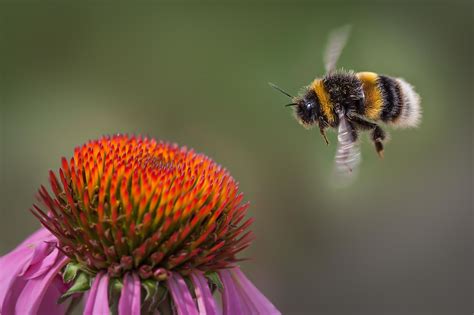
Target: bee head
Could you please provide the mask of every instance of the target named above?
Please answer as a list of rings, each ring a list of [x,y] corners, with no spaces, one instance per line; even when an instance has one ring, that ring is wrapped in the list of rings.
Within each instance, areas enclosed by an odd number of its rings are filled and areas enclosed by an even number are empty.
[[[313,89],[308,89],[306,93],[302,96],[294,97],[288,93],[272,83],[269,83],[269,85],[278,91],[292,99],[292,103],[286,105],[294,108],[295,116],[298,122],[306,128],[312,127],[314,125],[319,121],[319,116],[320,106],[316,95]]]
[[[307,128],[311,127],[318,123],[319,119],[319,106],[317,98],[313,90],[309,90],[304,96],[295,98],[293,103],[287,105],[293,107],[296,118],[300,124]]]

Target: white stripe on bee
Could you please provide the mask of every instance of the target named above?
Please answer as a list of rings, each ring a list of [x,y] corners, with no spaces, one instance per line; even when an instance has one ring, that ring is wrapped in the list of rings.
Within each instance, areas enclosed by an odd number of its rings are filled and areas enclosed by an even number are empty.
[[[418,126],[421,120],[421,116],[420,97],[415,91],[412,85],[400,78],[396,79],[399,84],[403,100],[403,104],[401,112],[398,120],[397,120],[395,125],[403,128],[414,127]]]

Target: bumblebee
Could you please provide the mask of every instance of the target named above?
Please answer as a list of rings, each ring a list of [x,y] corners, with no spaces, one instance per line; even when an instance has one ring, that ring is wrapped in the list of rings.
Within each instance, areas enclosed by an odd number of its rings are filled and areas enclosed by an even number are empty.
[[[340,173],[348,172],[352,173],[360,161],[360,155],[358,143],[359,132],[365,130],[370,132],[370,137],[379,156],[383,158],[384,143],[387,138],[385,131],[380,127],[379,123],[405,128],[418,126],[421,117],[420,98],[411,85],[402,79],[370,72],[359,72],[340,70],[336,70],[336,63],[348,39],[351,27],[347,26],[334,31],[330,34],[324,57],[326,73],[322,78],[317,78],[306,87],[302,95],[294,97],[270,82],[270,85],[292,99],[291,103],[285,106],[293,106],[295,116],[298,122],[306,128],[317,126],[324,141],[329,144],[326,134],[328,128],[338,129],[338,146],[336,156],[336,170]]]

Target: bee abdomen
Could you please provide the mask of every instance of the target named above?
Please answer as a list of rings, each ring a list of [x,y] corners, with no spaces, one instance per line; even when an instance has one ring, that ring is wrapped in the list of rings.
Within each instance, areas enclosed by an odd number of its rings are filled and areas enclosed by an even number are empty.
[[[412,86],[402,79],[398,78],[394,78],[369,72],[362,72],[357,74],[363,85],[365,100],[365,111],[364,115],[371,120],[380,120],[386,123],[390,123],[396,126],[405,127],[414,127],[419,123],[421,115],[419,96],[414,90]]]
[[[380,119],[384,122],[393,124],[402,127],[413,127],[417,125],[420,119],[421,112],[420,111],[419,96],[414,90],[412,86],[402,79],[379,75],[378,82],[381,92],[382,90],[383,103],[383,107],[380,114]]]
[[[393,122],[397,121],[401,113],[403,106],[403,99],[400,86],[398,82],[394,79],[390,77],[382,75],[378,75],[378,83],[381,93],[383,101],[383,105],[381,109],[380,115],[380,119],[384,122]]]
[[[412,85],[411,85],[404,80],[400,78],[395,79],[398,84],[400,92],[400,97],[402,101],[402,106],[399,114],[397,119],[393,122],[396,126],[403,127],[416,127],[420,123],[421,117],[420,96],[417,94]]]

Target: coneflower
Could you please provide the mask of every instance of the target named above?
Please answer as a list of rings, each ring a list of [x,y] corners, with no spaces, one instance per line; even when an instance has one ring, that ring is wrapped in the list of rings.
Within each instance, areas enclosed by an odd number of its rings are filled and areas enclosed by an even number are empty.
[[[64,314],[84,300],[84,314],[280,314],[277,310],[240,271],[236,254],[248,246],[254,237],[248,229],[253,220],[245,218],[248,204],[244,203],[236,182],[227,171],[206,156],[176,145],[146,138],[118,135],[93,141],[75,149],[73,157],[69,160],[63,157],[61,167],[57,173],[50,171],[49,176],[51,194],[43,185],[39,190],[40,205],[34,205],[32,211],[44,227],[31,236],[13,251],[0,258],[0,314]],[[221,303],[215,300],[221,294]]]

